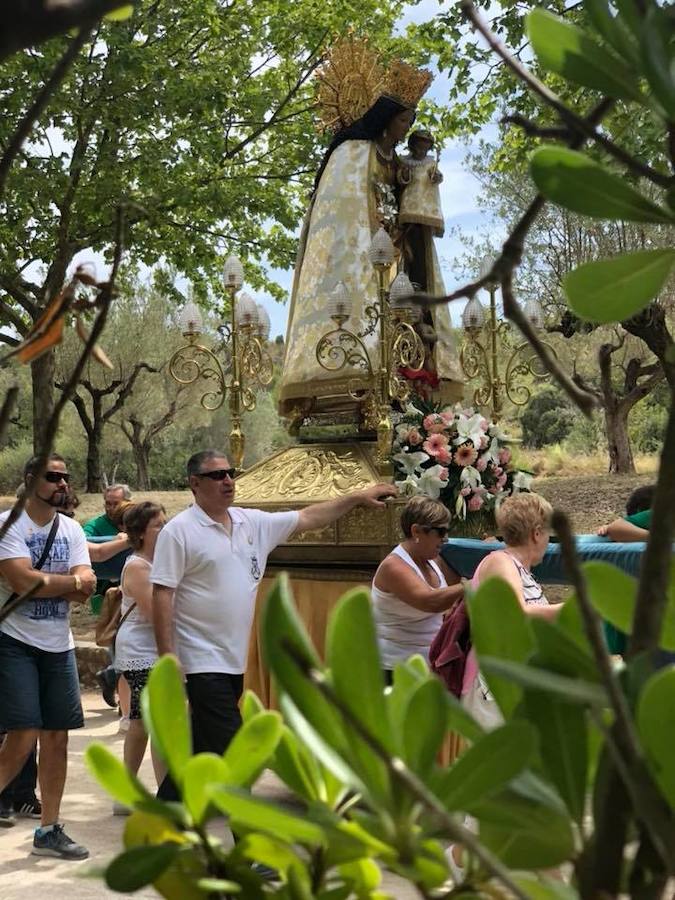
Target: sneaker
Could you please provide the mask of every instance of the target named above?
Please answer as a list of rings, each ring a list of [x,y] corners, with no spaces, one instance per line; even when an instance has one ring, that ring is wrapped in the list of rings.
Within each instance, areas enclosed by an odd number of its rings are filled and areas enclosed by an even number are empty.
[[[128,816],[132,814],[132,809],[120,802],[116,801],[113,804],[112,812],[113,816]]]
[[[82,860],[89,857],[89,851],[84,847],[75,843],[65,832],[62,824],[55,824],[51,830],[41,834],[39,828],[35,832],[32,851],[34,855],[54,857],[71,860]]]
[[[129,716],[122,716],[119,721],[118,733],[124,733],[128,732],[130,724]]]
[[[102,693],[103,698],[107,705],[113,708],[117,707],[116,695],[117,675],[114,669],[108,667],[101,670],[96,673],[96,679]]]
[[[13,809],[14,814],[21,818],[40,819],[42,814],[42,809],[40,801],[36,798],[25,802],[14,802]]]
[[[0,810],[0,828],[8,828],[13,827],[16,823],[16,819],[11,809],[10,809],[1,805]]]
[[[465,867],[456,862],[453,853],[454,845],[452,845],[445,850],[446,860],[448,864],[454,886],[457,887],[464,882],[466,871]]]

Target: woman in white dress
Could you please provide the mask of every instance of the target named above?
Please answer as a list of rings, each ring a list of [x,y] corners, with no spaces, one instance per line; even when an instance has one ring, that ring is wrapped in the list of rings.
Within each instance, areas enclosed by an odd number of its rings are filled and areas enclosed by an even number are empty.
[[[152,585],[149,578],[157,537],[166,520],[163,506],[145,500],[130,508],[124,516],[124,527],[132,549],[123,569],[120,586],[122,591],[121,622],[115,642],[115,666],[124,676],[130,687],[131,696],[129,717],[130,725],[124,742],[124,762],[131,773],[137,774],[144,756],[148,739],[141,716],[140,694],[148,679],[150,670],[158,658],[153,626],[152,607]],[[166,772],[163,761],[151,746],[154,774],[159,786]],[[113,811],[123,815],[128,810],[116,804]]]
[[[371,594],[379,648],[386,681],[390,683],[395,665],[415,654],[421,654],[427,660],[430,645],[441,625],[443,614],[463,597],[463,586],[459,575],[448,568],[438,555],[448,533],[449,515],[447,508],[437,501],[424,496],[415,496],[409,500],[401,514],[401,523],[404,539],[381,563],[372,582]]]

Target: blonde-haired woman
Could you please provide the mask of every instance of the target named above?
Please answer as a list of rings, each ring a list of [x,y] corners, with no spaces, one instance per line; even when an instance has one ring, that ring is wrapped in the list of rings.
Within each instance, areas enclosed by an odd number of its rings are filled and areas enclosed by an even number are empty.
[[[382,562],[375,573],[371,590],[372,603],[380,654],[386,680],[390,683],[395,665],[415,654],[421,654],[427,659],[430,645],[442,622],[442,614],[463,597],[463,587],[459,576],[440,563],[439,554],[448,532],[449,512],[440,502],[421,496],[415,496],[409,500],[402,512],[400,521],[404,539]]]

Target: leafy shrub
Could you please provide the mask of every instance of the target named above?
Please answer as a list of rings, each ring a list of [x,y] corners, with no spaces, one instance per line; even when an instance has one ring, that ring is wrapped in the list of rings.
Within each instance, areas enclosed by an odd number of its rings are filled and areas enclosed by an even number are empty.
[[[573,427],[577,415],[563,396],[555,387],[546,387],[531,399],[521,416],[521,423],[524,445],[533,448],[539,448],[549,445],[563,442]]]

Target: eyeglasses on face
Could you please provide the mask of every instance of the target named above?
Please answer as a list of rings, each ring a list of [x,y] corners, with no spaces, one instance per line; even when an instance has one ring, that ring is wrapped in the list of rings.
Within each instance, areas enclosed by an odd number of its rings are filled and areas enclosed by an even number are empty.
[[[67,485],[70,480],[70,474],[62,472],[54,471],[45,471],[44,476],[45,480],[51,483],[56,484],[63,480]]]
[[[439,538],[444,539],[448,534],[448,528],[439,526],[424,526],[423,530],[428,533],[435,532]]]
[[[199,477],[207,478],[214,481],[222,481],[226,478],[234,480],[238,471],[234,468],[223,468],[206,472],[196,473],[198,478]]]

